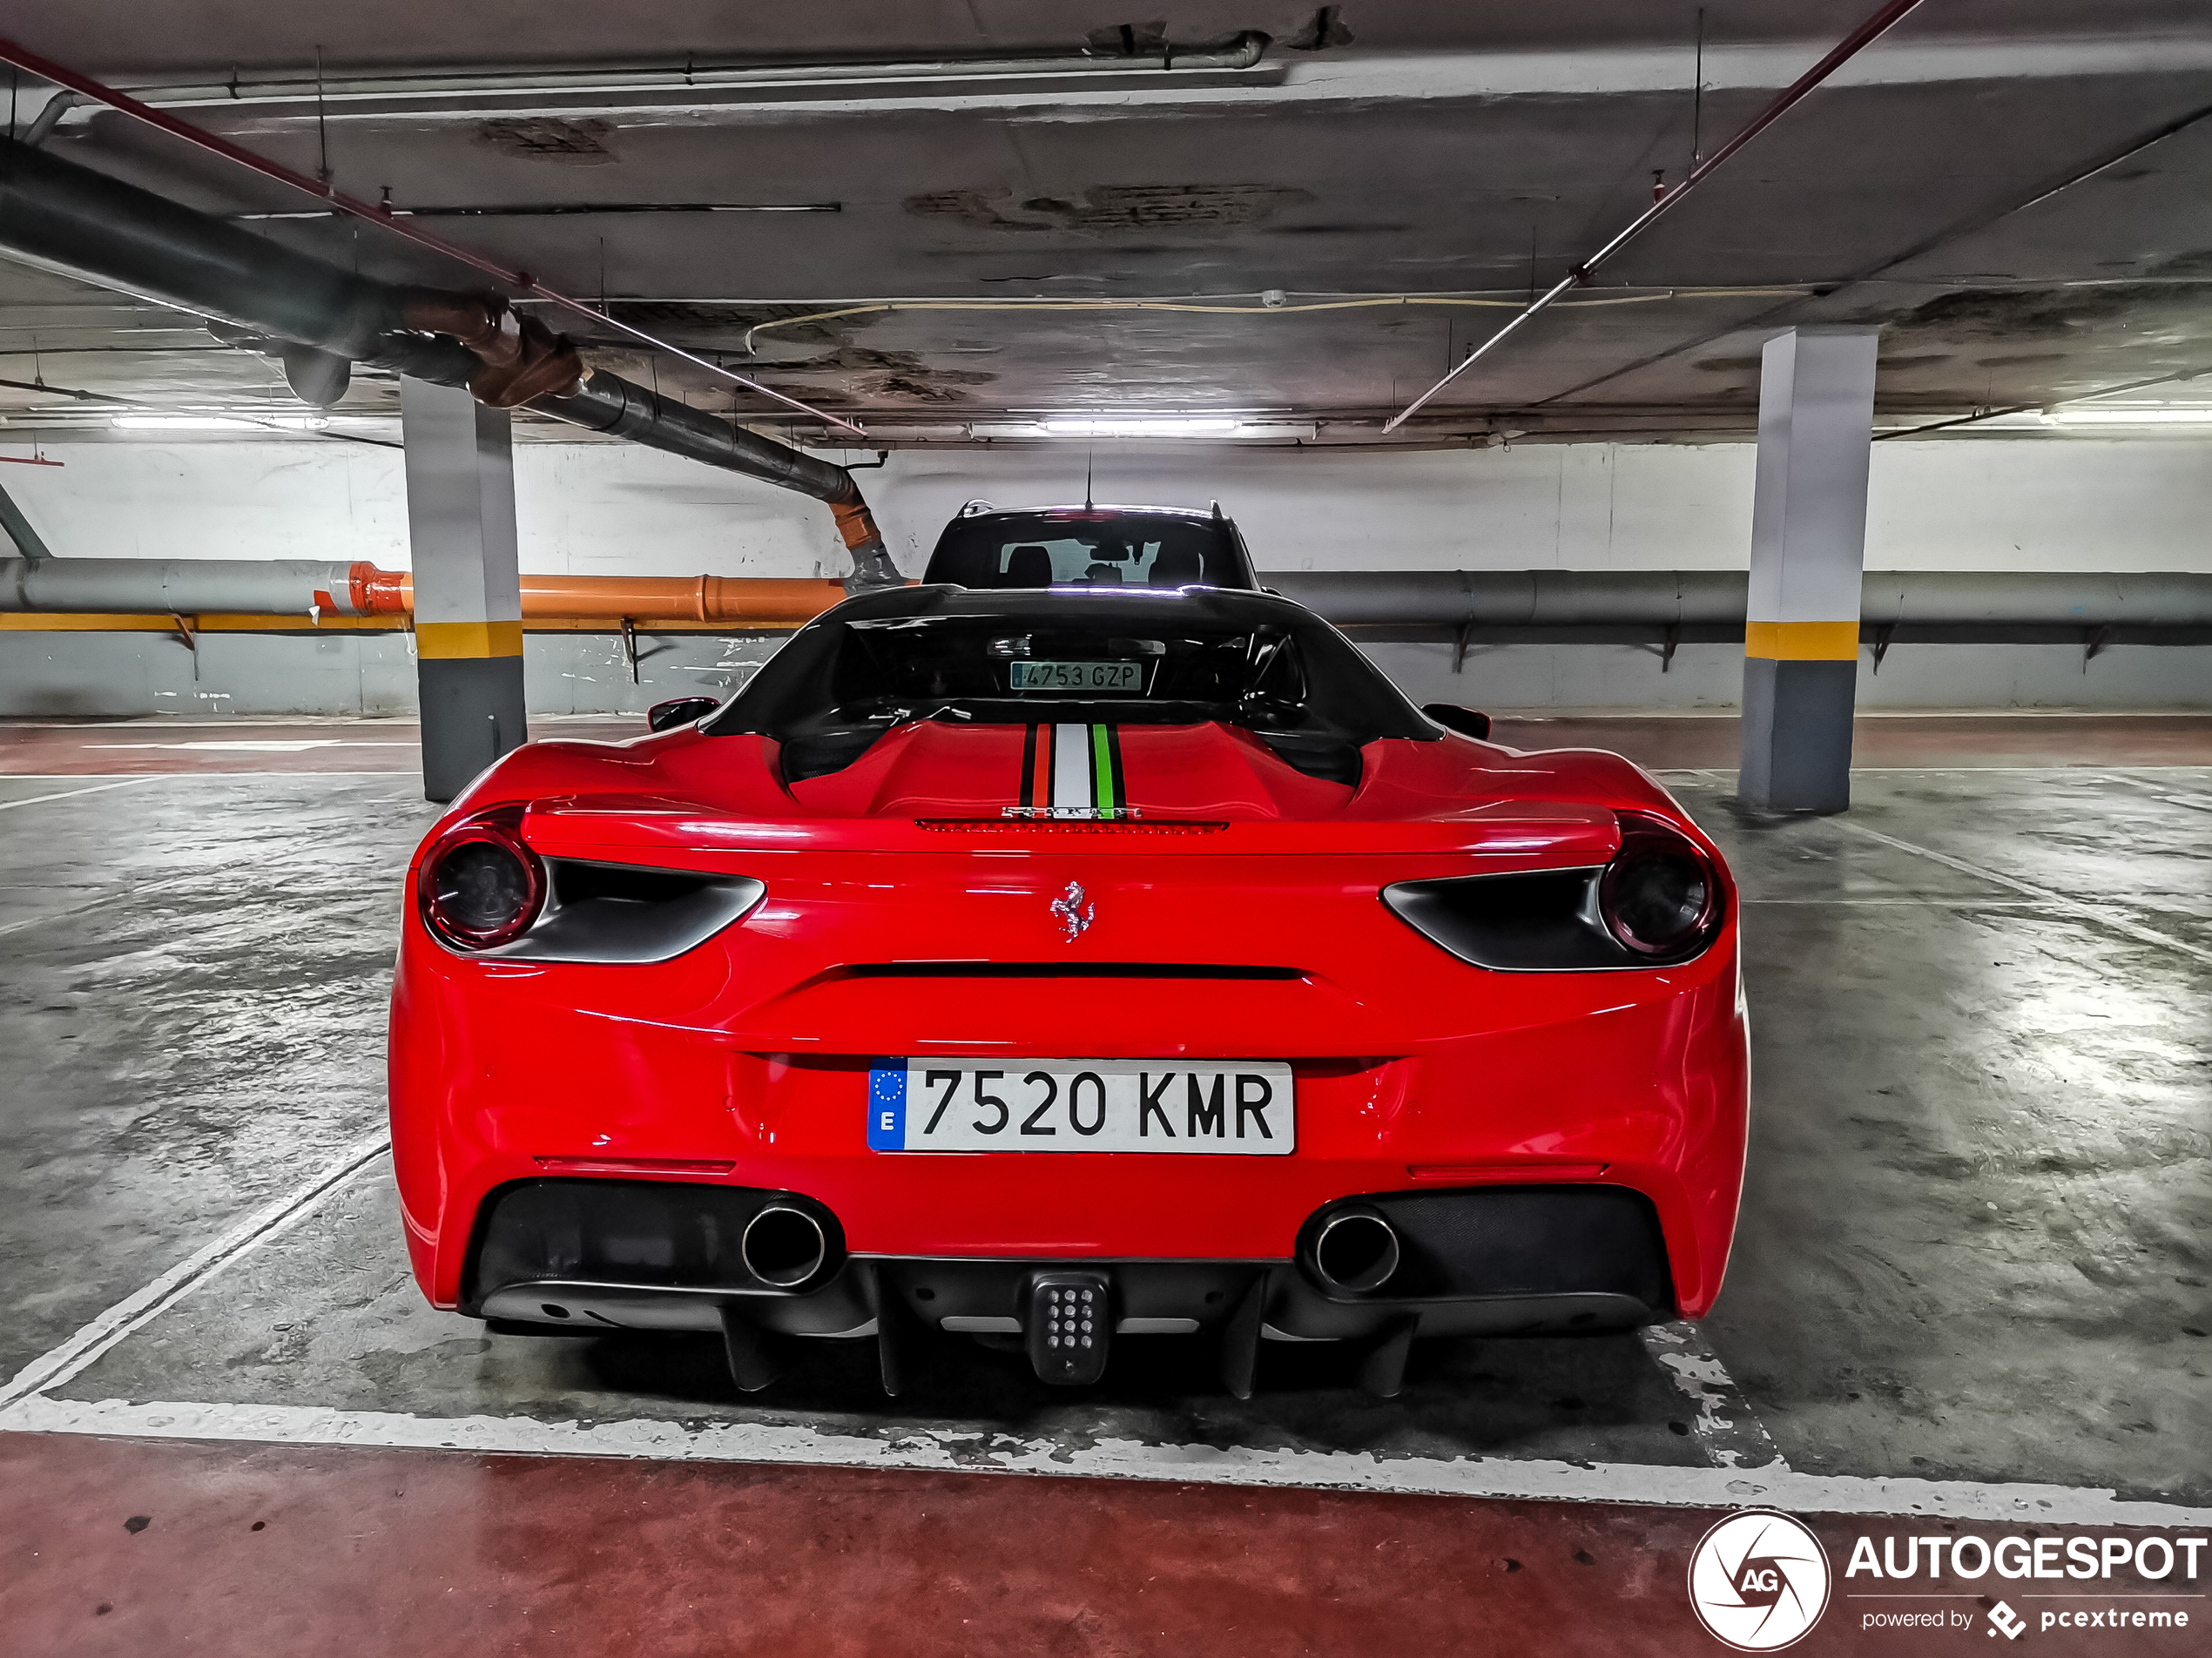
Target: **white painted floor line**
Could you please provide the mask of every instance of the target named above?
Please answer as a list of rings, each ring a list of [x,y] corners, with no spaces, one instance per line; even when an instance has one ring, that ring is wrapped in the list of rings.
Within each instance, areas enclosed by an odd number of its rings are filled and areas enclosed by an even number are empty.
[[[356,1142],[304,1182],[256,1210],[200,1249],[94,1318],[58,1345],[30,1363],[0,1390],[0,1408],[71,1379],[133,1331],[156,1318],[210,1277],[307,1212],[326,1193],[389,1149],[389,1134],[381,1131]]]
[[[153,780],[149,775],[136,775],[118,780],[46,794],[21,799],[0,801],[1,811],[129,786]]]
[[[2115,913],[2114,906],[2088,903],[1986,868],[1955,856],[1928,848],[1839,817],[1830,820],[1850,832],[2025,894],[2045,904],[2142,942],[2169,949],[2202,961],[2212,962],[2212,950],[2126,919]]]
[[[1755,1468],[1784,1474],[1791,1472],[1779,1450],[1697,1327],[1684,1321],[1642,1328],[1639,1334],[1647,1351],[1692,1405],[1696,1412],[1689,1425],[1691,1435],[1715,1467],[1723,1469]]]
[[[2212,1524],[2212,1509],[2119,1499],[2114,1491],[2054,1486],[1806,1474],[1797,1471],[1569,1462],[1545,1459],[1377,1456],[1372,1453],[1155,1444],[1104,1438],[1081,1444],[960,1427],[898,1426],[880,1438],[772,1422],[690,1426],[674,1421],[549,1422],[515,1417],[425,1418],[409,1414],[291,1405],[68,1400],[37,1395],[0,1412],[0,1431],[239,1443],[449,1451],[487,1455],[586,1456],[690,1462],[936,1470],[941,1472],[1134,1479],[1168,1482],[1719,1508],[1767,1506],[1794,1513],[1943,1517],[1986,1522],[2114,1527],[2202,1527]]]

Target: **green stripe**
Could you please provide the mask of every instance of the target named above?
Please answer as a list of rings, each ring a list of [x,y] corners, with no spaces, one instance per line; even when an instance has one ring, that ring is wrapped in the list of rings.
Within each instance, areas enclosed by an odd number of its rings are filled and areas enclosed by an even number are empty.
[[[1101,811],[1116,808],[1121,804],[1115,797],[1114,782],[1108,745],[1109,727],[1102,725],[1090,726],[1094,775],[1094,806]]]

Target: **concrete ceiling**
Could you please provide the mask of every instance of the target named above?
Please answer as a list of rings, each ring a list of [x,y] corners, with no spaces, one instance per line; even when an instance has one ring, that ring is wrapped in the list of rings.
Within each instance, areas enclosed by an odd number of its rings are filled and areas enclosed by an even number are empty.
[[[860,417],[880,442],[1017,441],[1042,415],[1238,413],[1275,441],[1380,441],[1380,421],[1650,202],[1655,173],[1680,179],[1697,127],[1710,150],[1871,10],[1871,0],[1714,0],[1706,6],[1703,100],[1692,97],[1696,6],[1671,0],[1596,0],[1572,6],[1191,4],[1155,21],[1067,3],[847,3],[806,8],[608,6],[577,0],[301,8],[78,0],[17,25],[31,51],[126,88],[228,81],[264,98],[177,111],[251,148],[403,207],[834,206],[835,211],[597,212],[438,219],[436,230],[809,401]],[[2212,367],[2212,28],[2202,0],[1932,0],[1727,166],[1572,301],[1541,318],[1389,441],[1461,443],[1506,432],[1700,439],[1750,429],[1760,340],[1787,322],[1883,324],[1882,418],[1899,425]],[[214,347],[191,319],[0,264],[0,375],[182,407],[294,411],[266,361]],[[73,111],[49,142],[55,152],[220,213],[299,212],[307,199],[106,111]],[[925,76],[730,86],[563,84],[567,71],[1076,52],[1101,54],[1097,75]],[[469,273],[352,221],[285,219],[266,233],[376,274],[465,286]],[[475,89],[286,101],[269,83],[312,79],[317,52],[331,83],[431,73],[487,78]],[[714,408],[754,416],[766,407],[692,368],[607,345],[603,360]],[[1270,38],[1251,70],[1137,69],[1109,62],[1123,49],[1201,51],[1253,30]],[[0,389],[10,435],[58,425],[56,398]],[[390,408],[390,386],[361,379],[345,407],[368,415]],[[894,300],[980,308],[853,308]],[[44,86],[24,86],[21,121],[44,104]]]

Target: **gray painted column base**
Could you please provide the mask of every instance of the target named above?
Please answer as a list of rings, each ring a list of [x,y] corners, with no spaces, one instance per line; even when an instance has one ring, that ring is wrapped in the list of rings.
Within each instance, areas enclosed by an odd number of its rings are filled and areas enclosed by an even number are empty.
[[[432,802],[448,803],[501,756],[527,741],[523,661],[519,657],[423,659],[417,661],[425,798]]]
[[[1858,660],[1784,661],[1747,657],[1744,664],[1739,799],[1748,805],[1775,812],[1837,812],[1848,809]]]

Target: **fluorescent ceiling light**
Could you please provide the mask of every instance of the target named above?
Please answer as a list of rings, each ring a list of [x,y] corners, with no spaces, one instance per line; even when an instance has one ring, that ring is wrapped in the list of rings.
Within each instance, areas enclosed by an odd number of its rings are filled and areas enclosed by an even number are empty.
[[[2166,407],[2150,408],[2061,408],[2045,417],[2057,424],[2071,426],[2108,426],[2165,424],[2212,425],[2212,407]]]
[[[254,430],[275,428],[290,430],[320,430],[327,422],[320,417],[279,416],[252,420],[204,414],[116,415],[111,421],[116,428],[129,430]]]
[[[1042,430],[1049,435],[1072,436],[1194,436],[1232,435],[1238,431],[1242,422],[1233,418],[1201,417],[1100,417],[1050,419],[1042,422]]]

